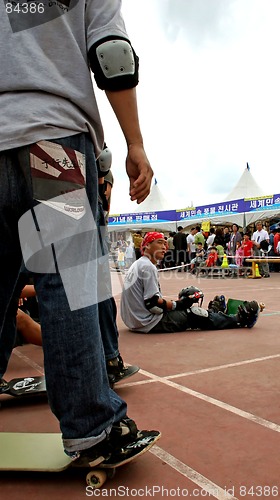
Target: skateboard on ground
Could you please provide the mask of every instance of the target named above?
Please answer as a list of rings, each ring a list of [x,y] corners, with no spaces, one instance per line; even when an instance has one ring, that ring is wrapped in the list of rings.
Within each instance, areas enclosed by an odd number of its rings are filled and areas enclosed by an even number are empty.
[[[115,376],[114,382],[113,385],[135,374],[139,371],[140,368],[139,367],[135,365],[130,365],[132,366],[126,366],[125,369],[120,376]]]
[[[236,315],[238,311],[238,307],[243,304],[246,301],[237,299],[229,298],[227,302],[227,304],[226,313],[229,314]],[[265,306],[266,305],[262,302],[259,303],[260,312],[262,312],[264,310]]]
[[[0,433],[0,449],[4,451],[0,455],[0,471],[6,471],[59,472],[71,467],[88,468],[89,471],[86,477],[86,482],[94,489],[101,488],[106,480],[113,477],[117,468],[130,462],[143,454],[149,450],[161,436],[160,432],[156,431],[147,432],[146,430],[145,435],[137,437],[134,442],[122,448],[123,455],[121,460],[113,455],[104,460],[104,457],[99,457],[93,464],[79,462],[79,459],[73,460],[65,454],[62,443],[61,434],[57,433]]]
[[[0,388],[0,394],[7,394],[16,397],[23,398],[38,395],[46,395],[46,391],[45,376],[36,376],[34,377],[27,377],[15,378],[7,382],[9,386]]]

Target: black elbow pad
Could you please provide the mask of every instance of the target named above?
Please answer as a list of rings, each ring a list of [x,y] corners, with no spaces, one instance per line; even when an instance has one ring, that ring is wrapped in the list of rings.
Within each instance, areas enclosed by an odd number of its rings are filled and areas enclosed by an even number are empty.
[[[90,66],[94,74],[94,77],[98,87],[103,90],[116,91],[124,90],[136,87],[139,80],[139,59],[129,41],[124,38],[116,36],[108,36],[95,43],[89,50],[88,56],[89,58]]]

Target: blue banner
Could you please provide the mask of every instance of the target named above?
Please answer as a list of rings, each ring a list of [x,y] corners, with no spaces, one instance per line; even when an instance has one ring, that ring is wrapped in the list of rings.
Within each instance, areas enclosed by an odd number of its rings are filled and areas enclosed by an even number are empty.
[[[236,214],[240,214],[246,212],[255,212],[267,210],[280,210],[280,194],[270,195],[229,201],[195,207],[189,207],[182,209],[163,211],[143,212],[135,213],[113,214],[109,216],[109,225],[114,226],[120,226],[129,224],[134,225],[147,225],[155,223],[185,222],[189,220],[204,219],[206,220],[215,217]]]

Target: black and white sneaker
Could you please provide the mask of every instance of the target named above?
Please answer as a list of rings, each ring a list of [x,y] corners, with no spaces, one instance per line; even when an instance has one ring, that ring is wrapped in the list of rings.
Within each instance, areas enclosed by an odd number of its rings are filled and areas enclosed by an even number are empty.
[[[244,301],[244,303],[238,307],[237,317],[241,327],[243,327],[252,328],[255,324],[257,321],[260,312],[260,308],[258,302],[254,300],[252,301]]]
[[[118,357],[108,361],[106,363],[107,372],[109,380],[110,387],[113,388],[114,384],[118,382],[124,378],[128,375],[129,368],[125,366],[122,358],[119,354]]]
[[[109,435],[105,440],[90,448],[79,452],[73,455],[74,463],[73,465],[79,467],[95,467],[102,464],[102,467],[110,466],[131,460],[133,457],[142,453],[156,441],[160,436],[160,431],[149,431],[147,430],[139,431],[134,421],[128,418],[124,418],[118,423],[113,426]]]

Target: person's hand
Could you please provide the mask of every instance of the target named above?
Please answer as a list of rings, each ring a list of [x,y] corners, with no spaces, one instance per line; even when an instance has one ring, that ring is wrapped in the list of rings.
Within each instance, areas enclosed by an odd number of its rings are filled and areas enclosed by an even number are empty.
[[[129,145],[127,158],[126,161],[126,169],[128,177],[130,182],[129,193],[132,201],[136,200],[138,204],[144,201],[150,193],[151,183],[153,175],[153,171],[150,164],[143,147],[142,143]]]
[[[192,303],[188,297],[183,297],[180,299],[175,301],[176,303],[176,310],[185,310],[191,307]]]
[[[25,300],[26,302],[27,298],[24,297],[22,298],[23,297],[19,298],[18,304],[18,308],[19,307],[23,306]]]

